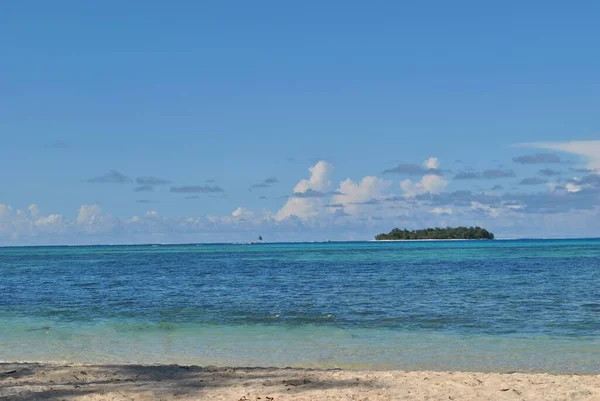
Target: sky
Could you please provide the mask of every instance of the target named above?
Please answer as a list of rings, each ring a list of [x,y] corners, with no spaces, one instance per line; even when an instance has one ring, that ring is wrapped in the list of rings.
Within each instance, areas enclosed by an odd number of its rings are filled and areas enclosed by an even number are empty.
[[[600,2],[568,2],[385,1],[359,2],[203,1],[112,1],[93,2],[59,1],[22,1],[3,4],[0,20],[0,245],[231,242],[255,240],[260,234],[267,241],[334,240],[364,240],[395,227],[414,229],[434,226],[481,225],[501,237],[600,237],[600,58],[598,52]]]

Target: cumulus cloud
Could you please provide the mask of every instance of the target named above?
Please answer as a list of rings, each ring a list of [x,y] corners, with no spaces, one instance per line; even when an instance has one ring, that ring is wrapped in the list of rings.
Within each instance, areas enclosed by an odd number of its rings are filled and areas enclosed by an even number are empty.
[[[384,192],[391,186],[392,182],[373,176],[365,176],[360,182],[356,182],[348,178],[341,182],[337,194],[333,196],[331,200],[332,204],[338,204],[343,206],[345,212],[352,215],[359,213],[363,206],[375,204],[379,200],[384,198]]]
[[[439,224],[462,224],[465,218],[477,218],[478,223],[494,230],[500,226],[510,230],[542,226],[550,219],[560,223],[560,234],[573,229],[572,219],[578,219],[579,229],[587,229],[586,235],[598,234],[589,223],[599,218],[600,177],[590,175],[568,181],[565,186],[557,186],[548,191],[517,193],[488,193],[463,190],[454,192],[424,193],[412,197],[385,195],[388,183],[376,177],[366,177],[359,181],[343,180],[338,194],[328,198],[299,198],[294,200],[317,202],[309,207],[320,207],[321,213],[312,209],[307,217],[301,218],[294,214],[280,220],[270,212],[256,213],[242,207],[236,208],[231,214],[223,216],[198,216],[166,217],[154,210],[128,218],[118,218],[103,210],[99,204],[82,205],[70,221],[59,214],[44,215],[36,205],[31,205],[23,211],[0,203],[0,244],[47,243],[107,243],[192,242],[247,240],[254,238],[257,232],[270,233],[270,238],[287,239],[315,239],[321,233],[335,231],[344,235],[354,232],[363,233],[359,239],[366,239],[372,233],[388,230],[390,225],[411,228],[419,228]],[[332,202],[337,196],[342,202]],[[356,213],[353,207],[359,208]]]
[[[476,218],[479,224],[489,223],[492,230],[495,226],[514,227],[525,224],[530,228],[549,219],[564,222],[571,216],[578,216],[579,221],[587,224],[598,219],[600,208],[600,176],[591,168],[581,172],[581,176],[541,186],[544,174],[522,180],[523,185],[533,185],[525,191],[523,186],[513,188],[514,193],[504,192],[502,186],[496,185],[490,190],[465,190],[446,192],[448,183],[441,175],[431,172],[440,170],[439,161],[433,157],[423,162],[421,171],[426,172],[417,180],[405,180],[400,183],[401,195],[391,182],[372,175],[357,180],[345,179],[335,188],[331,179],[333,168],[328,162],[320,161],[309,169],[310,174],[295,185],[291,196],[285,198],[283,207],[275,212],[264,210],[260,213],[240,207],[223,216],[196,216],[166,217],[154,210],[128,218],[119,218],[103,210],[99,204],[84,204],[67,219],[59,214],[45,215],[35,203],[21,209],[0,203],[0,244],[13,243],[105,243],[131,242],[197,242],[221,240],[226,241],[255,238],[257,232],[270,233],[270,238],[279,233],[286,233],[280,239],[294,239],[305,232],[303,239],[314,239],[316,235],[334,230],[339,233],[362,233],[360,239],[368,238],[370,233],[384,231],[395,225],[410,228],[418,228],[438,224],[462,224],[465,218]],[[222,187],[207,185],[172,187],[171,191],[184,194],[187,200],[207,196],[223,196]],[[477,180],[514,177],[512,170],[497,169],[473,173]],[[139,204],[151,202],[141,198]]]
[[[438,175],[433,174],[429,174],[424,176],[420,181],[414,182],[409,179],[403,180],[400,184],[405,196],[409,197],[413,197],[417,195],[424,194],[436,194],[442,192],[448,184],[448,181]]]
[[[0,219],[6,219],[8,215],[12,212],[12,207],[9,205],[0,203]]]
[[[18,240],[22,237],[56,236],[61,234],[64,230],[64,222],[61,214],[51,214],[47,216],[42,216],[38,207],[34,204],[29,205],[29,214],[20,209],[13,209],[9,204],[0,204],[0,244],[8,240]]]
[[[414,165],[418,169],[404,169],[405,172],[410,171],[415,174],[418,171],[424,175],[419,182],[408,179],[400,182],[400,187],[404,192],[404,197],[412,197],[423,194],[434,194],[442,192],[449,182],[441,176],[439,168],[440,166],[439,160],[435,157],[431,157],[423,162],[423,167]],[[399,167],[411,165],[399,165],[394,172],[400,172]],[[391,172],[391,170],[387,170],[387,172]]]
[[[431,157],[428,159],[423,163],[426,168],[430,170],[434,170],[439,169],[440,165],[438,158],[434,157]]]
[[[117,220],[109,213],[104,212],[99,204],[83,204],[78,210],[75,220],[78,229],[84,232],[94,234],[98,233],[111,232],[117,224]]]
[[[115,170],[111,170],[111,171],[103,175],[91,178],[86,181],[89,183],[126,183],[131,181],[131,179],[123,174]]]
[[[579,192],[583,190],[592,190],[598,192],[598,199],[600,203],[600,174],[591,174],[583,177],[574,177],[568,180],[565,186],[568,192],[575,193]]]
[[[303,197],[293,196],[287,200],[283,207],[276,213],[276,219],[280,221],[287,218],[294,216],[301,219],[305,219],[319,215],[322,211],[323,207],[323,199],[319,197]],[[333,169],[332,165],[324,161],[319,161],[313,167],[309,168],[310,178],[300,180],[293,189],[294,194],[307,193],[307,191],[313,191],[322,193],[328,191],[332,184],[330,178]]]
[[[193,185],[191,186],[187,186],[171,187],[170,192],[177,193],[225,193],[224,189],[218,186],[214,185]]]
[[[143,186],[149,186],[164,185],[169,184],[172,182],[169,180],[155,177],[151,176],[142,176],[144,177],[140,177],[136,178],[136,183]]]
[[[38,206],[35,204],[30,204],[28,207],[31,217],[34,218],[38,217],[40,213]]]
[[[523,156],[514,157],[513,160],[515,163],[524,164],[548,164],[561,163],[561,159],[558,155],[551,153],[536,153],[538,154],[521,155]]]
[[[236,218],[245,219],[253,218],[254,214],[252,211],[242,207],[238,207],[233,211],[231,215]]]
[[[100,204],[87,204],[80,207],[72,220],[64,219],[61,215],[53,214],[46,216],[38,215],[34,217],[20,209],[14,210],[10,205],[0,204],[0,244],[15,243],[45,244],[60,243],[118,243],[127,242],[132,243],[165,242],[198,241],[205,235],[216,233],[235,235],[242,232],[255,234],[259,230],[272,232],[275,222],[269,214],[258,215],[244,208],[237,208],[230,216],[186,217],[168,217],[160,215],[156,210],[151,210],[141,215],[136,215],[129,218],[117,218],[102,210]],[[280,229],[295,229],[296,225],[293,221],[278,224]]]
[[[63,216],[59,214],[51,214],[44,217],[38,217],[34,218],[33,223],[36,227],[43,229],[42,232],[49,229],[53,234],[61,234],[64,230],[64,223]]]
[[[575,193],[580,192],[583,188],[583,186],[573,182],[568,182],[570,183],[567,183],[565,187],[566,187],[567,191],[571,193]]]

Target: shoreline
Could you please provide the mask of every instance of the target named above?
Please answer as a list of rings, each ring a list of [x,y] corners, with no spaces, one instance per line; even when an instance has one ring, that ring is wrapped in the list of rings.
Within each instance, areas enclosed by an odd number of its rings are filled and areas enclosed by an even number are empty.
[[[535,375],[568,376],[596,376],[600,377],[600,368],[594,371],[559,370],[545,369],[541,370],[512,368],[497,369],[446,367],[418,366],[420,367],[386,365],[358,364],[325,365],[316,363],[312,364],[267,365],[235,364],[212,362],[200,365],[193,362],[164,361],[158,362],[124,361],[112,360],[98,361],[57,360],[0,360],[0,382],[4,371],[7,366],[31,366],[52,368],[67,367],[98,367],[103,366],[118,367],[126,369],[132,367],[158,367],[175,366],[183,368],[210,369],[256,370],[285,371],[346,372],[369,372],[373,373],[384,372],[395,372],[414,373],[418,372],[439,373],[465,373],[487,375],[508,375],[512,374]]]
[[[600,395],[600,374],[502,373],[488,373],[448,371],[358,370],[257,367],[235,368],[210,366],[97,364],[11,363],[0,363],[0,397],[4,400],[43,400],[66,399],[95,401],[115,399],[144,400],[158,399],[165,400],[253,400],[269,401],[292,400],[394,400],[398,399],[481,400],[526,400],[561,399],[597,400]]]

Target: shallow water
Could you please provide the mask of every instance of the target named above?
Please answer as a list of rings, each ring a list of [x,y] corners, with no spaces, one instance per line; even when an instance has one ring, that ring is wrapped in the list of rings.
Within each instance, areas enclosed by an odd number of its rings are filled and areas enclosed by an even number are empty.
[[[217,364],[221,365],[341,367],[505,371],[600,372],[600,240],[517,240],[497,241],[278,244],[0,248],[0,360]]]

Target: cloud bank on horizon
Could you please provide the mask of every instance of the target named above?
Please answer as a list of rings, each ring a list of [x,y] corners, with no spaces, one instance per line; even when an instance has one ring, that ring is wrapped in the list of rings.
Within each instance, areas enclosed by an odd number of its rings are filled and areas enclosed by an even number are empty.
[[[308,176],[298,180],[278,210],[251,210],[241,205],[225,216],[212,215],[167,217],[152,209],[143,214],[125,218],[117,217],[97,203],[81,205],[72,219],[57,213],[43,214],[37,203],[30,204],[26,209],[0,203],[0,245],[36,244],[190,242],[243,241],[261,234],[272,240],[340,239],[370,239],[373,234],[396,227],[418,228],[428,226],[467,225],[478,224],[497,232],[501,236],[535,236],[541,232],[555,236],[600,235],[597,224],[589,224],[600,217],[600,141],[574,141],[568,142],[523,144],[518,146],[565,153],[581,159],[582,163],[560,171],[542,165],[558,166],[566,162],[555,153],[540,153],[521,155],[513,158],[513,164],[538,167],[537,175],[520,177],[510,168],[489,169],[480,172],[467,169],[455,173],[443,169],[442,162],[433,156],[419,164],[404,163],[381,172],[386,178],[370,175],[354,180],[348,177],[336,184],[332,177],[334,165],[321,159],[308,169]],[[225,190],[215,183],[199,185],[171,186],[170,193],[197,194],[192,197],[221,195]],[[93,184],[125,184],[134,181],[116,170],[86,181]],[[171,184],[171,180],[146,176],[135,179],[136,191],[145,190],[152,191],[155,186]],[[268,188],[279,181],[271,177],[250,185],[253,189]],[[479,179],[478,184],[493,181],[495,185],[488,188],[463,187],[471,179]],[[151,203],[139,199],[137,203]]]

